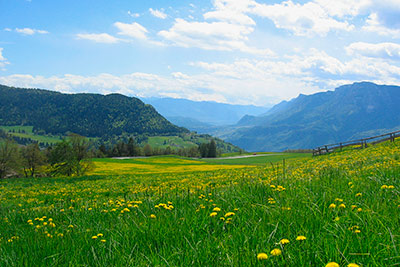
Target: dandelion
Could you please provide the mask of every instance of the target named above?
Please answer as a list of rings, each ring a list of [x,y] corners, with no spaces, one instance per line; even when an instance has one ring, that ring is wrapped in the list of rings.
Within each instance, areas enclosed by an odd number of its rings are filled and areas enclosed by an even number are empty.
[[[150,216],[151,219],[156,219],[156,215],[152,214]]]
[[[211,212],[209,216],[211,217],[215,217],[217,214],[217,212],[212,212],[212,214]]]
[[[362,193],[358,193],[354,196],[359,197],[363,196],[362,195]]]
[[[358,208],[357,211],[357,212],[361,212],[362,210],[362,208]]]
[[[339,205],[339,208],[343,208],[342,209],[346,208],[345,203],[344,205],[343,203]]]
[[[325,267],[340,267],[338,263],[334,262],[329,262],[328,265],[327,263]]]
[[[332,209],[336,208],[336,204],[332,203],[329,205],[330,210],[331,209]]]
[[[282,254],[282,251],[280,249],[276,248],[272,250],[271,253],[272,256],[278,256]]]
[[[390,185],[386,188],[389,189],[393,189],[396,188],[392,185]]]
[[[387,185],[383,185],[382,184],[381,189],[387,189],[389,187]]]
[[[105,239],[101,239],[100,242],[105,243],[107,241]]]
[[[306,240],[306,237],[304,236],[299,236],[295,239],[298,241],[302,241]]]
[[[94,240],[98,238],[97,234],[96,236],[92,236],[92,240],[93,238]]]
[[[234,216],[236,214],[233,212],[229,212],[225,214],[225,218],[226,217]]]
[[[351,263],[346,266],[348,267],[361,267],[359,265],[354,263]]]
[[[217,207],[216,206],[213,210],[214,212],[218,212],[222,210],[221,209]]]
[[[96,235],[99,237],[103,237],[103,235],[104,234],[100,233]]]
[[[74,226],[73,225],[69,225],[68,228],[74,228]]]
[[[260,260],[264,260],[268,259],[268,255],[265,253],[260,253],[257,255],[257,259]]]
[[[291,242],[287,239],[283,239],[278,242],[282,245],[288,244]]]

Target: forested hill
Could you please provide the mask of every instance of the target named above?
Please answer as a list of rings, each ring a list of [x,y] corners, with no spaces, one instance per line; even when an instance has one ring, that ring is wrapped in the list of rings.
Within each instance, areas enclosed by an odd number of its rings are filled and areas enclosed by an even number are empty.
[[[65,94],[46,90],[17,88],[0,85],[0,125],[28,125],[32,126],[37,130],[42,130],[48,133],[65,135],[68,131],[89,137],[99,137],[115,135],[119,135],[126,133],[138,135],[142,134],[147,135],[173,135],[190,132],[187,129],[175,126],[158,113],[151,105],[147,105],[137,98],[124,96],[119,94],[102,95],[98,94]]]

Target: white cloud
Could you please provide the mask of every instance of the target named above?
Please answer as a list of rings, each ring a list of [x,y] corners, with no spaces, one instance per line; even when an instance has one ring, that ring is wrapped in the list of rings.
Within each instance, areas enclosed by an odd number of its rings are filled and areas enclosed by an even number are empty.
[[[120,42],[121,40],[117,38],[106,33],[94,34],[96,33],[92,33],[90,34],[78,34],[75,36],[79,39],[83,39],[93,41],[99,43],[108,43],[108,44]]]
[[[150,7],[149,11],[153,16],[161,19],[165,19],[167,18],[167,14],[164,13],[163,10],[155,10],[151,8]]]
[[[255,30],[251,27],[245,25],[233,24],[226,22],[189,22],[183,19],[176,19],[173,26],[168,31],[161,31],[157,34],[169,41],[174,45],[188,48],[189,47],[194,47],[209,50],[229,51],[238,50],[243,52],[266,55],[271,55],[274,53],[267,49],[259,49],[247,46],[246,42],[248,39],[248,35]]]
[[[9,63],[5,57],[3,56],[2,51],[3,53],[3,48],[0,48],[0,70],[4,70],[3,71],[5,70],[5,66],[9,64]]]
[[[49,32],[44,30],[40,30],[28,28],[16,28],[15,31],[24,35],[28,35],[41,34],[48,34]]]
[[[236,23],[242,25],[256,25],[255,21],[247,15],[245,13],[249,11],[249,7],[254,5],[254,1],[250,0],[239,0],[241,1],[233,0],[215,0],[214,3],[215,10],[206,13],[202,16],[206,19],[215,19],[221,21],[226,21],[232,23]]]
[[[148,33],[147,29],[141,25],[135,22],[131,24],[128,24],[120,22],[116,22],[115,24],[114,22],[114,26],[118,28],[119,30],[118,34],[121,35],[132,37],[137,39],[141,39],[146,40],[147,38],[146,33]]]
[[[366,23],[362,28],[362,30],[369,32],[377,33],[378,35],[387,36],[395,38],[399,38],[400,36],[400,29],[398,28],[390,28],[384,25],[380,20],[377,13],[371,13],[366,21]]]
[[[4,28],[4,31],[11,32],[13,30],[10,28]]]
[[[291,31],[296,35],[303,36],[325,35],[332,30],[349,31],[353,30],[354,26],[349,24],[347,21],[340,21],[330,16],[328,12],[320,5],[314,2],[308,2],[304,4],[300,4],[294,3],[290,0],[281,3],[272,5],[262,4],[257,4],[252,10],[253,13],[272,20],[277,28],[285,29]]]
[[[392,43],[381,43],[375,44],[360,42],[356,42],[358,43],[353,43],[346,48],[346,52],[350,55],[358,55],[375,58],[391,59],[396,60],[400,60],[400,44]]]
[[[141,17],[140,16],[140,14],[138,13],[133,13],[130,11],[128,11],[127,14],[132,17],[135,18]]]

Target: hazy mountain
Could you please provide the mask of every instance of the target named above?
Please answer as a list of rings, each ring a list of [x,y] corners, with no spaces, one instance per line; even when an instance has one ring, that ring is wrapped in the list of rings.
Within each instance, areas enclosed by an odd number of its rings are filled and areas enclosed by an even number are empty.
[[[119,135],[123,133],[153,135],[174,135],[182,133],[189,133],[187,129],[176,126],[171,123],[157,112],[152,106],[144,103],[139,99],[118,94],[103,95],[97,94],[64,94],[46,90],[17,88],[0,85],[0,125],[26,125],[33,126],[37,130],[41,130],[51,134],[64,134],[68,132],[73,132],[84,136],[93,137],[101,137],[105,135]]]
[[[400,128],[400,87],[396,86],[378,85],[367,82],[363,82],[339,87],[332,91],[318,93],[311,95],[301,95],[290,101],[285,101],[275,106],[263,116],[244,116],[236,126],[218,132],[219,136],[232,143],[251,151],[275,151],[300,148],[311,148],[320,145],[339,142],[386,132]]]
[[[259,115],[267,112],[272,105],[267,105],[266,107],[262,107],[250,105],[236,105],[220,103],[208,101],[193,101],[185,99],[165,98],[143,98],[142,100],[146,103],[150,104],[155,107],[157,111],[165,117],[169,118],[177,125],[186,127],[192,130],[197,130],[202,129],[203,125],[207,130],[207,127],[212,125],[216,126],[236,124],[244,115]]]

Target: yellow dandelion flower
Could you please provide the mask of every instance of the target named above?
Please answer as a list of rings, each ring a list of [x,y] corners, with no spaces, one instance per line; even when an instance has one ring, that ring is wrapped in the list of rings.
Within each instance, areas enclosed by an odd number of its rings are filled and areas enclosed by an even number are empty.
[[[284,245],[289,243],[291,242],[287,239],[283,239],[278,242],[282,245]]]
[[[229,212],[225,214],[225,218],[226,217],[234,216],[236,214],[233,212]]]
[[[99,240],[103,243],[105,243],[107,241],[104,239]]]
[[[103,235],[104,234],[100,233],[96,235],[99,237],[103,237]]]
[[[272,256],[278,256],[282,254],[282,251],[280,249],[276,248],[274,249],[270,252]]]
[[[220,220],[224,221],[226,219],[224,217],[220,217]]]
[[[156,217],[156,215],[152,214],[150,216],[151,219],[155,219]]]
[[[298,241],[302,241],[306,240],[306,237],[304,236],[299,236],[295,239]]]
[[[216,206],[213,210],[214,212],[218,212],[222,210],[221,209],[217,207]]]
[[[268,259],[268,255],[265,253],[260,253],[257,255],[257,259],[260,260],[264,260]]]
[[[358,193],[354,196],[359,197],[363,196],[362,195],[362,193]]]
[[[345,203],[344,205],[343,203],[339,205],[339,208],[346,208]]]
[[[351,205],[351,209],[355,210],[353,209],[357,208],[357,205]]]
[[[217,214],[217,212],[212,212],[212,214],[211,212],[209,216],[211,217],[215,217]]]
[[[386,188],[390,189],[394,189],[395,187],[392,185],[390,185]]]
[[[99,237],[97,236],[92,236],[92,239],[97,239]]]
[[[361,212],[362,210],[362,208],[358,208],[357,211],[357,212]]]
[[[387,189],[389,187],[387,185],[383,185],[382,184],[381,189]]]
[[[332,203],[329,205],[330,210],[331,209],[332,209],[336,208],[336,204]]]
[[[340,267],[338,263],[334,262],[329,262],[328,265],[327,263],[325,267]]]
[[[359,265],[354,263],[351,263],[346,266],[348,267],[361,267]]]

